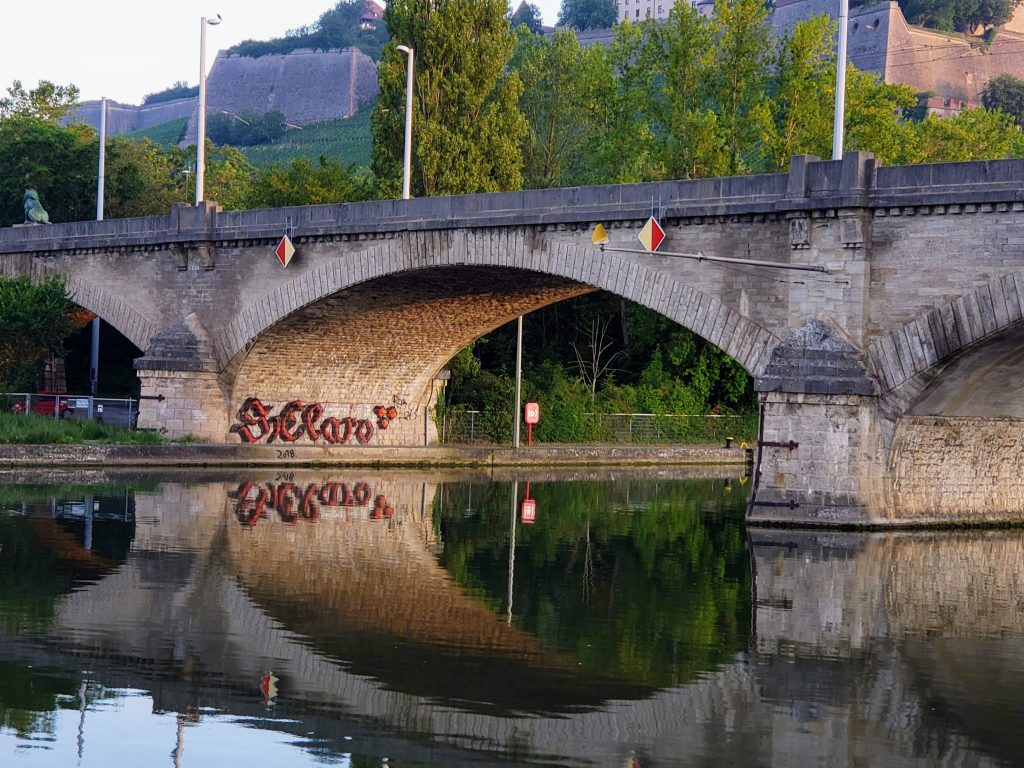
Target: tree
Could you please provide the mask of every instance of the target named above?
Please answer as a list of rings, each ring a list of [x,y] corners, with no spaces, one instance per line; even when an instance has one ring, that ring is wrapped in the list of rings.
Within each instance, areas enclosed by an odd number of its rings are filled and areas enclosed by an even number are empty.
[[[180,99],[188,98],[198,96],[199,86],[189,86],[186,81],[176,81],[173,85],[163,90],[147,94],[143,98],[143,105],[159,103]]]
[[[294,159],[289,166],[275,166],[257,170],[251,186],[251,190],[246,202],[247,207],[278,207],[350,202],[369,199],[373,190],[369,180],[357,174],[352,166],[346,167],[321,155],[316,163],[305,157]]]
[[[835,58],[832,41],[836,24],[823,15],[797,24],[779,45],[774,64],[770,98],[765,104],[767,114],[764,144],[765,164],[769,170],[781,171],[787,168],[791,157],[796,154],[810,154],[822,157],[830,156],[834,113]]]
[[[603,133],[603,91],[614,81],[603,46],[583,48],[573,33],[558,29],[551,38],[520,31],[517,47],[510,66],[519,75],[524,87],[519,104],[528,126],[523,148],[524,184],[527,188],[566,186],[577,184],[586,177],[592,146]]]
[[[535,5],[522,0],[516,10],[512,15],[510,21],[512,28],[517,29],[524,24],[531,32],[536,34],[543,31],[542,15],[540,9]]]
[[[1014,11],[1020,4],[1022,0],[904,0],[899,4],[908,22],[946,31],[959,31],[972,35],[979,26],[990,27],[1001,25],[1009,21]]]
[[[1018,126],[1024,126],[1024,81],[1010,74],[1005,73],[997,76],[991,80],[981,94],[982,102],[986,109],[993,110],[1001,110],[1011,116]]]
[[[57,85],[47,80],[41,80],[36,88],[26,91],[20,80],[15,80],[7,90],[8,96],[0,99],[0,118],[19,116],[35,117],[52,122],[57,122],[64,118],[78,105],[79,89],[73,85]]]
[[[391,0],[383,14],[391,38],[415,49],[413,187],[417,195],[440,195],[520,189],[522,182],[522,141],[528,128],[517,104],[522,88],[518,75],[505,71],[513,50],[514,36],[506,18],[507,3],[502,0]],[[404,138],[406,59],[393,43],[384,49],[378,73],[379,99],[370,121],[373,135],[373,168],[385,193],[396,194],[402,174]]]
[[[43,363],[48,355],[60,352],[64,339],[75,329],[70,314],[74,306],[67,296],[63,282],[56,278],[33,284],[27,276],[13,279],[0,278],[0,390],[5,391],[35,391]]]
[[[580,30],[612,28],[617,19],[617,6],[615,0],[562,0],[558,21],[558,25]]]

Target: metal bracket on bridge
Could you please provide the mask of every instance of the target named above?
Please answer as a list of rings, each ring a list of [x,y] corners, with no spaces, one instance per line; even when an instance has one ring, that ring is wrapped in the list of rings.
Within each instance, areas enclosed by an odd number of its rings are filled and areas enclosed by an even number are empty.
[[[157,395],[140,395],[138,399],[141,400],[154,400],[162,402],[166,399],[162,393]]]
[[[751,507],[756,506],[782,508],[787,508],[792,510],[801,507],[799,503],[792,499],[784,502],[762,501],[751,500],[750,505]]]
[[[800,444],[792,440],[787,442],[767,441],[758,441],[758,446],[766,447],[785,448],[789,450],[795,450]]]
[[[688,253],[664,251],[650,251],[642,249],[636,249],[616,247],[605,245],[600,245],[601,252],[609,251],[649,255],[671,256],[692,259],[699,261],[719,262],[730,263],[749,266],[807,271],[825,273],[828,269],[819,265],[811,265],[780,263],[762,260],[746,259],[706,255],[701,252],[695,253]]]

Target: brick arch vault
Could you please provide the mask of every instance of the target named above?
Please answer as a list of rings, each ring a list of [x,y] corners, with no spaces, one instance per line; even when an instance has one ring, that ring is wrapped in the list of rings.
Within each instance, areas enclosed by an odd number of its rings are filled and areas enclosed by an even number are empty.
[[[263,442],[276,433],[276,439],[331,441],[418,446],[436,439],[429,412],[441,386],[434,376],[457,352],[473,340],[526,312],[601,288],[653,309],[716,344],[753,375],[759,374],[779,339],[718,299],[655,270],[594,248],[547,242],[531,244],[498,230],[404,234],[342,259],[327,259],[250,303],[209,339],[228,413],[228,441]],[[293,425],[281,433],[278,421]]]

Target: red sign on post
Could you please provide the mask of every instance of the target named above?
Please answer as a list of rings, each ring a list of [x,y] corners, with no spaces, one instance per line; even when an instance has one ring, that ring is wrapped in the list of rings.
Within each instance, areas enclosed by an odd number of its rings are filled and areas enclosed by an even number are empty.
[[[528,438],[527,442],[528,446],[532,446],[532,429],[533,425],[539,422],[540,414],[540,408],[538,403],[534,402],[525,403],[524,412],[524,418],[528,428]]]
[[[525,403],[525,422],[531,425],[539,422],[540,411],[539,404],[534,402]]]

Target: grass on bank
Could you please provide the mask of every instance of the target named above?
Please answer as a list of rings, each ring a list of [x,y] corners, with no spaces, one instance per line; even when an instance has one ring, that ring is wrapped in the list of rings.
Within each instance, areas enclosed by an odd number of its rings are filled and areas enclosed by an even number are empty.
[[[0,444],[50,445],[57,444],[67,445],[82,444],[124,444],[147,445],[168,443],[166,439],[156,432],[145,430],[130,430],[105,424],[97,421],[74,419],[56,420],[47,416],[0,413]]]

